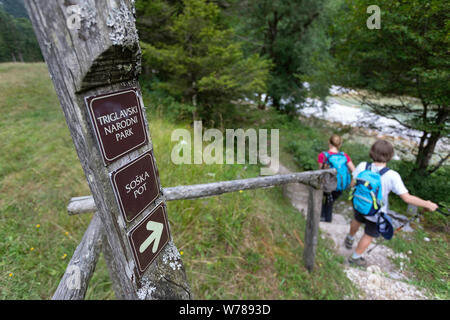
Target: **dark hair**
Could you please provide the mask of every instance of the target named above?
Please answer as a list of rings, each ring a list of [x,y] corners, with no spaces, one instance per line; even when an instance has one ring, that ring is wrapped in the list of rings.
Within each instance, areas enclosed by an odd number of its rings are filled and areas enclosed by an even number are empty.
[[[373,161],[378,162],[383,162],[385,163],[389,162],[392,158],[394,154],[394,149],[391,143],[387,141],[383,140],[377,140],[372,146],[369,154]]]

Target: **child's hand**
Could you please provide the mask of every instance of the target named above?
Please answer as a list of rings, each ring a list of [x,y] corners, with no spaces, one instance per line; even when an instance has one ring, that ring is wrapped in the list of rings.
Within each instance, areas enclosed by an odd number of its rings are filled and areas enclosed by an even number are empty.
[[[427,201],[427,205],[425,206],[425,210],[428,211],[434,212],[438,207],[438,205],[430,201]]]

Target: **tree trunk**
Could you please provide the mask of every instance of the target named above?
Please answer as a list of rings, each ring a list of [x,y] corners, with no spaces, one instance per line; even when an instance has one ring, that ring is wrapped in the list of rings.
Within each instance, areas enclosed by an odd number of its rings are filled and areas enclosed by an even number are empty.
[[[281,99],[278,97],[276,97],[272,96],[272,102],[274,107],[275,107],[277,111],[280,111],[281,109]]]
[[[426,132],[422,135],[419,147],[418,153],[415,164],[419,174],[424,175],[430,174],[427,170],[430,164],[431,158],[434,153],[437,144],[442,135],[442,129],[438,129],[442,126],[445,126],[445,124],[448,119],[450,113],[445,106],[437,112],[436,119],[432,125],[436,127],[435,131],[431,132],[430,134]],[[426,144],[424,143],[426,139]]]
[[[435,148],[441,136],[440,132],[435,132],[437,133],[432,133],[430,137],[428,139],[426,145],[422,146],[419,150],[416,160],[416,170],[418,170],[418,173],[422,175],[426,175],[427,173],[427,168],[429,167],[432,155],[434,154]]]

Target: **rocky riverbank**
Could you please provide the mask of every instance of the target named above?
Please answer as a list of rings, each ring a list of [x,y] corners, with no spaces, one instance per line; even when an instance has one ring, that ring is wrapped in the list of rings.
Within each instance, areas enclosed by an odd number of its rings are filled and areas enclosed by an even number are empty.
[[[328,105],[325,109],[321,102],[313,99],[308,99],[305,107],[298,110],[301,117],[308,118],[312,117],[327,121],[333,126],[344,127],[351,127],[352,131],[343,137],[349,141],[369,145],[380,138],[388,140],[394,145],[396,152],[395,159],[401,159],[410,161],[415,159],[414,152],[416,151],[421,135],[420,131],[409,129],[402,125],[398,121],[377,115],[363,108],[354,100],[345,95],[337,93],[328,99]],[[450,152],[450,139],[446,138],[442,138],[437,144],[436,149],[436,154],[446,154]],[[439,156],[436,155],[431,158],[432,165],[440,160]]]

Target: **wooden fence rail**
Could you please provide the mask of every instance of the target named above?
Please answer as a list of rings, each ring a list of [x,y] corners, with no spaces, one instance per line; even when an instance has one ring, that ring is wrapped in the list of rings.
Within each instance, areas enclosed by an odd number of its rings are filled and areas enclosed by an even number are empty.
[[[333,168],[328,170],[312,171],[228,181],[186,186],[180,186],[162,189],[167,201],[203,198],[241,190],[246,190],[271,187],[293,183],[301,183],[309,186],[308,209],[306,215],[305,246],[303,258],[306,267],[309,271],[313,270],[314,266],[323,191],[329,192],[336,187],[336,172]],[[104,229],[100,219],[96,213],[76,250],[67,268],[53,297],[56,300],[79,300],[84,298],[102,248],[106,259],[108,255],[108,247],[105,242],[104,235]],[[73,215],[96,211],[95,203],[92,196],[72,198],[68,206],[69,215]],[[118,286],[112,274],[113,287]],[[115,288],[116,295],[119,290]]]
[[[163,193],[167,201],[194,199],[214,196],[237,191],[272,187],[292,183],[301,183],[320,190],[329,191],[334,190],[336,183],[335,177],[336,173],[335,169],[312,171],[286,174],[236,180],[193,185],[164,188]],[[73,215],[95,211],[96,207],[92,196],[84,196],[72,198],[67,207],[69,215]]]

